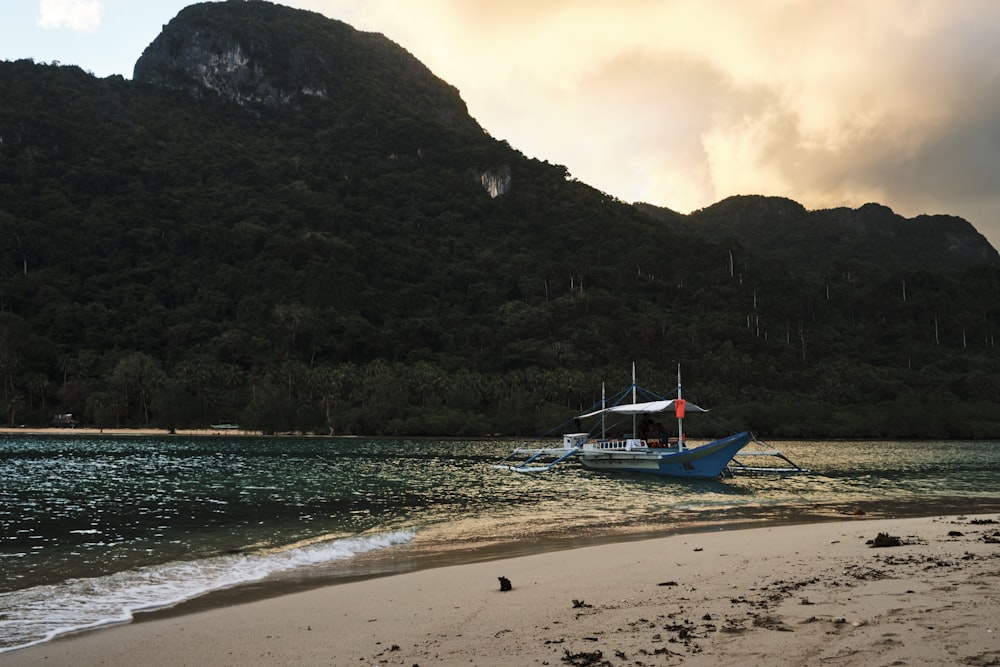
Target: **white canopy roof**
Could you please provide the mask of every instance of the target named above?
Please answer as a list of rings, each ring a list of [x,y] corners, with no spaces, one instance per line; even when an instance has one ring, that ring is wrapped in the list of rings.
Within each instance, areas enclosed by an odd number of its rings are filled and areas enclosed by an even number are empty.
[[[603,413],[627,414],[650,414],[663,412],[674,409],[677,399],[670,399],[650,402],[621,404],[616,406],[595,411],[578,416],[578,418],[585,418],[599,415]],[[685,412],[706,412],[708,411],[690,402],[685,402]]]

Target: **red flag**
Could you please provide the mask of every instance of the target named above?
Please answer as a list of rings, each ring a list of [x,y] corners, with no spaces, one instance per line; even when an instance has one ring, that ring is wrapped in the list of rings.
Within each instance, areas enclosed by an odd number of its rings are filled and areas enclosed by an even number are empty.
[[[677,399],[675,402],[675,410],[676,418],[680,419],[684,419],[685,413],[686,401],[683,399]]]

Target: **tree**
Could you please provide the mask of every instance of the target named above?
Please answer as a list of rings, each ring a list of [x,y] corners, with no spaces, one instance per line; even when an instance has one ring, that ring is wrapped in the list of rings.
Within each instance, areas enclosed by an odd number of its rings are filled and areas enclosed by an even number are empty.
[[[153,396],[156,390],[165,382],[165,375],[156,360],[144,353],[132,351],[118,360],[111,374],[110,381],[111,387],[117,392],[119,404],[126,415],[137,413],[143,425],[149,426]]]

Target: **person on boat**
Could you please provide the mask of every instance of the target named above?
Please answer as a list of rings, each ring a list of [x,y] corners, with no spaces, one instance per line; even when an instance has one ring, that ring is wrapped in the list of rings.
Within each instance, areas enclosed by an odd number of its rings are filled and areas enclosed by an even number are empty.
[[[659,446],[668,446],[670,434],[665,427],[662,422],[655,422],[653,425],[654,432],[658,434]]]

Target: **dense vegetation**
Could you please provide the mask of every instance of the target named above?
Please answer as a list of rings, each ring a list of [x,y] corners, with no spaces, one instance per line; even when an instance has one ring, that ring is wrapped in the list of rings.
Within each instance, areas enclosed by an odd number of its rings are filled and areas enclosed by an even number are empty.
[[[364,38],[346,50],[375,49],[373,58],[353,57],[336,99],[296,97],[293,104],[237,104],[223,96],[112,78],[98,80],[76,67],[0,62],[0,405],[4,424],[42,425],[66,411],[87,425],[193,427],[226,420],[263,431],[436,434],[537,433],[595,402],[602,384],[625,386],[634,360],[642,384],[669,393],[681,363],[689,398],[711,408],[718,422],[754,429],[762,437],[1000,437],[1000,351],[993,340],[1000,315],[1000,270],[994,258],[939,263],[899,245],[865,255],[824,235],[822,261],[807,262],[773,244],[755,244],[724,225],[749,211],[766,224],[759,198],[737,198],[686,217],[629,206],[574,180],[564,167],[528,159],[466,120],[440,111],[455,100],[448,89],[424,96],[426,73],[414,64],[365,78],[366,61],[400,59],[397,46]],[[481,174],[510,172],[510,191],[494,198],[482,187]],[[207,7],[246,16],[277,10],[267,3],[224,3]],[[942,228],[931,219],[911,228],[933,237]],[[302,12],[291,15],[322,28],[327,19]],[[303,39],[271,32],[269,44]],[[794,234],[808,239],[818,228],[798,225]],[[354,38],[339,27],[337,40]]]

